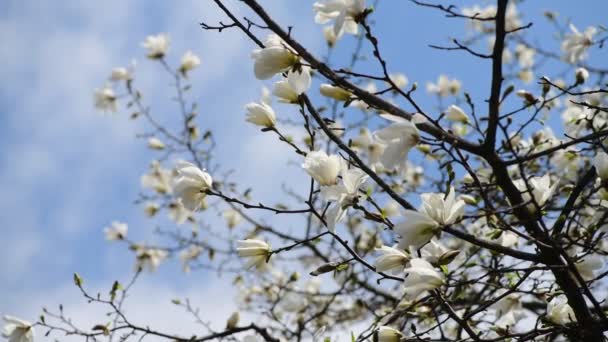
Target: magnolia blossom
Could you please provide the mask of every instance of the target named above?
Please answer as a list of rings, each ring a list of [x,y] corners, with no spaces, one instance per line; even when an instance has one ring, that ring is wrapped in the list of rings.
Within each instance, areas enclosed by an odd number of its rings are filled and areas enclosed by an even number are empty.
[[[593,43],[593,36],[597,33],[597,29],[594,27],[589,27],[582,33],[571,23],[569,27],[572,33],[566,35],[561,45],[561,49],[564,54],[564,60],[570,63],[577,63],[587,57],[587,50]]]
[[[547,310],[547,319],[552,322],[559,325],[565,325],[569,323],[576,322],[576,318],[572,308],[567,302],[567,299],[565,295],[560,295],[555,297],[548,303]]]
[[[344,32],[352,34],[357,34],[358,30],[358,26],[355,18],[365,10],[365,0],[325,0],[323,1],[315,2],[313,5],[313,9],[316,13],[315,18],[315,22],[319,24],[325,24],[334,19],[333,31],[335,36],[340,36]]]
[[[396,167],[402,168],[406,165],[407,157],[409,150],[419,142],[420,138],[419,132],[415,125],[410,121],[393,115],[383,115],[384,118],[393,122],[390,126],[384,128],[374,133],[374,137],[381,143],[386,145],[380,160],[384,167],[390,170]]]
[[[335,202],[331,208],[327,211],[326,216],[327,226],[330,231],[335,231],[335,225],[344,217],[347,212],[347,208],[360,197],[359,189],[367,179],[368,175],[361,170],[356,168],[348,169],[343,165],[341,166],[342,183],[338,185],[330,185],[321,187],[321,194],[326,201],[331,201]]]
[[[446,118],[449,120],[463,123],[467,123],[469,122],[469,118],[467,114],[458,106],[454,105],[450,105],[448,108]]]
[[[171,172],[163,168],[162,167],[159,161],[153,160],[150,166],[150,172],[146,174],[141,177],[141,183],[142,187],[151,189],[161,194],[166,194],[172,192],[171,181]]]
[[[181,201],[185,208],[192,211],[196,211],[201,206],[205,193],[204,191],[212,187],[212,178],[209,174],[190,163],[182,161],[178,163],[176,168],[177,176],[174,182],[174,191],[176,195]]]
[[[502,316],[508,313],[513,313],[516,318],[522,317],[523,306],[521,300],[521,295],[516,293],[512,293],[502,298],[494,304],[493,303],[492,307],[496,312],[498,316]]]
[[[444,283],[444,275],[441,273],[436,271],[430,263],[423,259],[418,258],[410,259],[410,267],[405,269],[407,276],[404,281],[405,293],[408,298],[415,299],[421,294],[426,291],[429,291],[439,287]]]
[[[179,70],[184,76],[186,76],[187,72],[192,70],[197,67],[201,63],[200,58],[191,51],[187,51],[183,56],[181,60],[181,64]]]
[[[6,315],[2,317],[6,323],[3,330],[2,336],[8,339],[8,342],[32,342],[35,336],[35,332],[33,327],[31,323],[27,321],[11,316]]]
[[[128,229],[128,225],[125,223],[120,222],[116,221],[113,221],[109,227],[104,228],[104,232],[106,240],[111,241],[118,240],[122,240],[126,238]]]
[[[385,272],[389,270],[393,270],[397,272],[402,271],[405,267],[410,259],[409,255],[402,250],[394,247],[384,246],[375,249],[381,254],[375,261],[374,266],[377,272]]]
[[[226,325],[226,329],[232,329],[236,328],[240,319],[240,315],[238,311],[237,312],[233,312],[229,318],[228,319]]]
[[[152,137],[148,139],[148,147],[155,150],[161,150],[165,148],[165,144],[159,139],[155,137]]]
[[[321,150],[317,151],[312,151],[308,153],[301,167],[316,181],[322,186],[335,185],[337,182],[337,178],[342,168],[342,159],[337,155],[327,155],[324,151]]]
[[[575,264],[577,270],[583,279],[587,281],[591,280],[595,278],[595,272],[603,268],[604,264],[603,260],[600,256],[596,254],[586,256],[581,260]]]
[[[276,74],[286,71],[297,63],[299,59],[297,55],[275,34],[270,34],[265,43],[265,48],[261,49],[257,49],[252,52],[251,56],[254,60],[254,73],[257,79],[262,80],[270,79],[272,77]]]
[[[446,247],[440,242],[435,239],[431,239],[427,244],[422,247],[419,251],[421,258],[427,261],[433,265],[444,265],[448,264],[456,258],[460,252],[457,250],[451,250]],[[411,248],[411,254],[416,256],[416,252],[415,248]]]
[[[525,202],[531,201],[533,199],[539,207],[542,207],[552,196],[559,183],[558,181],[551,184],[551,179],[549,174],[546,174],[541,177],[531,177],[528,181],[532,195],[531,197],[525,182],[523,179],[518,179],[513,182],[520,192],[522,192],[522,197]],[[537,209],[531,203],[528,207],[531,211]]]
[[[240,257],[247,258],[249,259],[244,268],[249,269],[253,267],[260,268],[264,266],[269,255],[271,250],[269,245],[265,242],[260,240],[250,239],[245,240],[241,240],[237,241],[237,251]]]
[[[110,79],[112,81],[127,81],[132,79],[132,76],[128,69],[123,67],[112,68]]]
[[[536,53],[535,49],[529,47],[523,44],[518,44],[515,48],[515,56],[517,57],[519,65],[523,69],[531,69],[534,65],[534,57]]]
[[[247,116],[246,121],[247,121],[256,125],[269,128],[274,126],[276,123],[276,116],[274,111],[271,106],[265,103],[250,103],[245,106],[247,112]]]
[[[180,251],[179,257],[182,263],[182,267],[183,271],[187,273],[190,272],[190,267],[189,263],[192,261],[197,259],[203,250],[204,249],[200,246],[196,245],[192,245],[186,249],[181,252]]]
[[[608,154],[605,152],[601,151],[596,154],[596,155],[593,161],[593,164],[595,168],[597,174],[603,181],[607,181],[608,179]]]
[[[337,86],[335,86],[328,84],[322,84],[320,87],[320,93],[324,96],[332,98],[338,101],[346,101],[350,99],[352,95],[350,92]]]
[[[510,231],[503,231],[497,241],[501,246],[511,248],[509,247],[513,247],[517,245],[519,241],[519,236],[516,234]]]
[[[233,209],[230,209],[223,212],[223,216],[229,228],[233,228],[240,223],[243,219],[242,215],[237,211]]]
[[[148,50],[147,57],[151,59],[160,59],[164,57],[168,49],[170,40],[167,34],[162,33],[155,36],[148,36],[142,44],[142,46]]]
[[[137,271],[146,269],[151,272],[156,271],[161,262],[165,260],[168,256],[168,252],[165,250],[157,248],[149,248],[141,246],[135,246],[136,259],[136,263],[135,268]]]
[[[455,79],[451,80],[445,75],[440,75],[436,84],[432,83],[427,83],[427,92],[436,94],[443,97],[450,95],[456,95],[460,90],[461,86],[461,82]]]
[[[109,111],[115,113],[117,110],[117,98],[115,94],[113,89],[108,86],[103,87],[105,88],[97,89],[95,90],[94,95],[95,108],[105,112]]]
[[[395,329],[388,326],[380,326],[376,332],[377,339],[375,339],[379,342],[398,342],[403,338],[405,337],[400,331]]]
[[[446,197],[443,193],[426,193],[421,195],[422,204],[418,211],[410,210],[405,210],[404,215],[405,220],[395,226],[394,230],[400,235],[399,247],[405,249],[411,246],[417,248],[428,242],[435,233],[439,226],[452,224],[463,215],[464,211],[465,202],[460,199],[456,200],[454,189],[451,187]]]
[[[310,68],[306,66],[302,66],[297,70],[290,70],[287,75],[287,78],[275,83],[273,90],[273,94],[278,97],[280,102],[291,103],[298,103],[299,96],[310,88],[311,80]]]

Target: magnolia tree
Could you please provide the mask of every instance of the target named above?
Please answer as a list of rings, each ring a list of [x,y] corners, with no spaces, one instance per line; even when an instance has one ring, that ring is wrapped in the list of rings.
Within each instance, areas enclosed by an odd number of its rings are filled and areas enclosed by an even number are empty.
[[[89,303],[109,310],[96,326],[78,326],[62,311],[44,310],[34,323],[7,316],[5,335],[13,342],[32,342],[35,332],[56,338],[71,334],[90,340],[162,339],[184,341],[499,341],[604,341],[608,327],[604,262],[608,251],[604,236],[608,230],[608,157],[603,137],[608,136],[608,66],[588,63],[588,54],[600,51],[608,33],[602,26],[580,29],[554,12],[546,12],[543,19],[554,25],[559,48],[552,50],[537,45],[533,23],[523,21],[515,1],[499,0],[495,4],[465,8],[412,0],[411,11],[429,11],[463,23],[469,33],[445,46],[430,45],[443,54],[466,54],[488,73],[489,83],[482,93],[467,92],[459,80],[443,76],[423,89],[392,69],[382,50],[391,42],[375,35],[373,19],[383,8],[363,0],[330,0],[315,2],[310,20],[321,25],[329,53],[352,39],[352,57],[343,61],[315,55],[298,40],[298,28],[273,19],[272,12],[253,0],[231,3],[214,0],[226,18],[218,23],[202,23],[202,35],[238,31],[253,44],[251,67],[256,79],[275,82],[271,92],[264,87],[261,100],[244,105],[244,113],[225,113],[226,120],[246,120],[293,151],[291,159],[306,172],[290,182],[303,186],[277,188],[275,203],[263,203],[255,198],[255,185],[235,181],[214,154],[216,141],[212,127],[205,127],[197,106],[188,100],[189,82],[201,60],[187,51],[178,66],[168,63],[169,36],[161,34],[148,37],[143,43],[148,59],[173,81],[179,114],[172,125],[162,125],[140,92],[134,68],[114,68],[106,86],[95,92],[95,106],[102,111],[124,112],[148,124],[147,145],[159,154],[141,180],[143,190],[137,202],[152,221],[169,214],[175,228],[157,229],[159,244],[151,245],[129,239],[127,224],[115,222],[105,229],[105,239],[122,243],[133,252],[136,265],[132,280],[108,285],[109,293],[92,293],[77,273],[73,282]],[[240,311],[255,317],[255,323],[240,323],[238,312],[227,318],[225,329],[210,326],[189,300],[173,300],[199,323],[201,329],[176,335],[131,320],[122,303],[141,272],[153,271],[168,258],[180,258],[183,270],[232,275]],[[248,8],[253,15],[244,18],[236,15],[237,6]],[[205,224],[220,213],[226,225]],[[294,230],[272,221],[288,217]],[[549,60],[557,66],[553,71],[540,66]],[[428,96],[439,106],[421,105]],[[360,71],[363,58],[374,66]]]

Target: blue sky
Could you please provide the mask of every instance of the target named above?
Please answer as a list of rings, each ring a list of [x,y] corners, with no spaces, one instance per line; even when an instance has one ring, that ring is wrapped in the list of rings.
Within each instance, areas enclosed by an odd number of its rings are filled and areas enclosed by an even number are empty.
[[[10,0],[0,3],[0,79],[0,187],[5,195],[0,198],[0,228],[3,244],[0,254],[0,294],[0,314],[9,313],[34,320],[40,307],[63,303],[85,321],[96,313],[85,306],[70,282],[72,273],[78,271],[91,287],[106,289],[115,278],[124,279],[132,272],[132,255],[121,246],[110,245],[103,240],[102,228],[114,219],[128,222],[134,238],[151,239],[153,224],[144,219],[141,209],[132,204],[140,190],[139,179],[153,156],[134,135],[144,130],[140,123],[129,120],[126,112],[116,115],[105,115],[95,111],[92,104],[92,89],[102,86],[112,67],[128,65],[133,57],[138,61],[136,77],[147,98],[153,99],[154,109],[161,113],[176,113],[166,94],[171,91],[168,80],[157,66],[146,60],[140,44],[146,35],[167,32],[172,38],[169,59],[174,65],[188,48],[201,57],[202,65],[192,75],[193,90],[190,98],[199,102],[204,127],[214,128],[218,142],[218,161],[236,172],[244,187],[253,186],[259,199],[270,199],[289,175],[304,176],[296,167],[284,165],[286,159],[299,162],[288,149],[244,122],[243,105],[259,98],[262,83],[254,79],[249,54],[254,46],[237,30],[229,30],[221,34],[202,31],[197,24],[202,20],[213,23],[223,19],[210,1],[154,1],[25,1]],[[428,48],[428,44],[447,45],[450,37],[466,37],[465,25],[462,20],[445,18],[439,11],[413,6],[410,2],[381,0],[373,18],[377,35],[381,37],[381,47],[392,71],[404,73],[421,86],[417,96],[423,105],[432,108],[436,101],[424,93],[424,85],[443,73],[461,80],[480,107],[489,92],[489,63],[472,58],[465,53],[438,51]],[[161,320],[150,313],[151,309],[174,310],[168,302],[176,296],[190,296],[202,306],[219,302],[222,311],[208,318],[223,321],[233,309],[232,294],[222,288],[227,279],[216,280],[202,273],[183,275],[176,262],[171,262],[152,275],[146,274],[138,285],[139,294],[132,298],[132,305],[143,319],[171,328],[185,324],[177,311],[171,320]],[[545,9],[557,10],[562,18],[571,18],[580,30],[590,25],[605,24],[608,2],[600,0],[582,2],[528,0],[519,6],[523,22],[536,21],[531,33],[543,47],[555,50],[560,44],[550,37],[550,27],[540,17]],[[321,38],[321,27],[313,22],[312,1],[264,1],[280,23],[294,25],[294,35],[319,56],[327,53]],[[355,38],[344,37],[332,59],[337,60],[349,53]],[[595,51],[591,64],[606,65],[606,51]],[[361,71],[379,73],[372,62],[363,62]],[[238,1],[228,1],[232,8],[238,8]],[[453,2],[461,6],[476,2]]]

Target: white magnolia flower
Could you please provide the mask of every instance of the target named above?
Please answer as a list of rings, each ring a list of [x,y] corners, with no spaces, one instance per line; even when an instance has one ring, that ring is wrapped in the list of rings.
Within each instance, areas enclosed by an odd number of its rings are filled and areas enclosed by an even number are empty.
[[[431,239],[430,241],[419,250],[420,257],[432,264],[437,265],[441,263],[447,264],[452,258],[450,260],[446,260],[448,254],[452,254],[453,258],[457,255],[457,251],[453,251],[449,249],[435,239]],[[411,248],[411,254],[416,256],[416,252],[415,248]]]
[[[112,81],[127,81],[132,79],[132,76],[130,72],[127,68],[122,67],[112,68],[110,79]]]
[[[405,210],[403,215],[404,221],[394,226],[394,230],[400,237],[398,248],[403,249],[409,249],[411,245],[412,247],[417,248],[428,242],[435,234],[439,226],[438,223],[426,214],[418,211],[410,210]]]
[[[411,245],[417,248],[428,242],[432,237],[440,226],[452,224],[463,215],[464,211],[465,202],[460,199],[456,200],[454,189],[451,187],[446,197],[443,193],[426,193],[421,195],[422,204],[418,211],[410,210],[405,210],[404,215],[405,220],[395,226],[394,230],[401,238],[399,242],[399,247],[405,249],[410,248]]]
[[[532,194],[532,198],[523,179],[518,179],[513,182],[520,192],[522,192],[522,197],[525,202],[531,201],[533,199],[540,208],[551,198],[559,183],[557,181],[551,184],[551,179],[549,174],[546,174],[541,177],[531,177],[528,181]],[[527,207],[531,210],[535,210],[537,208],[531,202]]]
[[[516,234],[510,231],[503,231],[500,236],[497,240],[496,242],[500,244],[501,246],[511,248],[509,247],[513,247],[517,245],[519,241],[519,236]]]
[[[117,98],[115,94],[113,89],[106,85],[106,86],[100,89],[96,89],[94,93],[94,102],[95,108],[101,111],[107,112],[108,111],[115,113],[117,110]]]
[[[602,151],[601,151],[596,154],[596,155],[593,161],[594,166],[596,170],[597,175],[604,181],[608,181],[608,154]]]
[[[281,40],[276,34],[272,34],[267,37],[265,44],[266,47],[262,49],[257,49],[252,52],[251,56],[254,60],[254,73],[257,79],[262,80],[270,79],[272,77],[276,74],[286,71],[297,63],[299,59],[297,55],[290,49],[286,43]]]
[[[275,83],[273,90],[273,94],[278,97],[280,102],[289,103],[298,103],[298,96],[310,89],[311,81],[310,68],[306,66],[302,66],[299,70],[290,70],[287,75],[287,78]]]
[[[196,55],[191,51],[187,51],[183,56],[181,60],[181,64],[179,70],[185,77],[187,73],[187,72],[192,70],[199,66],[201,62],[199,57]]]
[[[436,84],[431,83],[427,83],[427,92],[436,94],[443,97],[450,95],[456,95],[460,91],[461,87],[461,82],[455,79],[451,80],[445,75],[440,75]]]
[[[572,33],[566,35],[561,45],[561,49],[564,54],[564,60],[570,63],[577,63],[587,57],[587,50],[593,43],[593,36],[597,33],[597,29],[594,27],[589,27],[582,33],[571,23],[569,27]]]
[[[401,332],[395,329],[388,326],[380,326],[376,332],[377,340],[379,342],[398,342],[403,338],[405,337]]]
[[[147,57],[151,59],[159,59],[164,57],[168,49],[170,40],[167,34],[162,33],[154,36],[148,36],[142,44],[142,46],[148,50]]]
[[[202,202],[205,195],[204,191],[212,187],[212,178],[209,174],[190,163],[182,161],[181,160],[176,167],[177,176],[174,182],[174,191],[176,195],[181,201],[185,208],[189,210],[194,211],[201,207]]]
[[[150,166],[150,172],[146,174],[141,177],[141,183],[142,187],[151,189],[161,194],[166,194],[172,192],[171,183],[171,172],[163,168],[162,167],[159,161],[153,160]]]
[[[521,295],[516,293],[512,293],[502,298],[491,306],[496,312],[496,316],[501,316],[506,314],[510,312],[513,313],[516,318],[521,317],[522,313],[523,307],[521,300]]]
[[[267,87],[263,86],[261,90],[262,94],[260,100],[260,102],[269,105],[272,103],[272,98],[270,90]]]
[[[404,281],[405,293],[408,298],[415,299],[421,294],[426,291],[429,291],[439,287],[444,283],[444,275],[441,273],[436,271],[430,263],[423,259],[418,258],[410,259],[410,267],[405,269],[407,276]]]
[[[531,69],[534,65],[534,57],[536,52],[535,49],[529,47],[523,44],[518,44],[515,49],[515,56],[517,57],[519,65],[522,69]]]
[[[325,24],[334,19],[333,31],[336,36],[340,36],[344,32],[352,34],[357,34],[358,28],[355,18],[365,10],[365,0],[325,0],[323,1],[315,2],[313,5],[313,9],[316,14],[315,17],[315,22],[319,24]]]
[[[157,269],[161,262],[165,260],[168,256],[168,252],[166,250],[155,248],[149,248],[141,246],[136,246],[135,248],[136,257],[136,261],[135,270],[143,270],[147,269],[148,271],[153,272]]]
[[[12,316],[6,315],[2,317],[6,323],[4,326],[4,330],[2,336],[8,339],[8,342],[33,342],[35,336],[35,332],[33,327],[31,323],[26,321]]]
[[[405,267],[410,259],[409,255],[402,250],[394,247],[382,246],[382,247],[374,249],[381,254],[375,261],[374,266],[377,272],[385,272],[389,270],[393,270],[397,272],[402,271]]]
[[[583,279],[587,281],[591,280],[595,278],[595,272],[603,268],[604,264],[603,260],[600,256],[596,254],[586,256],[575,264],[576,268]]]
[[[250,239],[245,240],[241,240],[237,241],[237,251],[240,257],[247,258],[249,259],[245,266],[246,269],[249,269],[253,267],[262,268],[266,264],[266,260],[269,255],[271,250],[269,245],[265,242],[260,240]]]
[[[159,139],[155,137],[152,137],[148,139],[148,147],[155,150],[161,150],[165,148],[165,144]]]
[[[322,186],[335,185],[337,182],[337,178],[342,168],[342,159],[337,155],[327,155],[324,151],[321,150],[317,151],[312,151],[308,153],[301,167]]]
[[[236,328],[240,319],[240,315],[238,311],[235,312],[234,311],[228,319],[226,325],[226,329],[228,329],[228,330]]]
[[[233,228],[240,223],[243,219],[242,215],[237,211],[233,209],[229,209],[223,212],[223,216],[229,228]]]
[[[276,123],[276,116],[274,111],[271,106],[265,103],[250,103],[245,106],[247,112],[247,116],[246,121],[262,127],[273,127]]]
[[[332,98],[338,101],[345,101],[349,100],[352,95],[350,92],[337,86],[335,86],[328,84],[321,84],[320,87],[320,93],[324,96]]]
[[[458,106],[454,105],[451,105],[448,107],[446,119],[457,122],[465,123],[465,124],[469,122],[469,118],[467,114]]]
[[[408,151],[420,141],[420,134],[417,128],[411,121],[392,115],[381,115],[385,118],[393,122],[390,126],[384,128],[374,133],[374,137],[381,143],[386,145],[380,160],[384,167],[390,170],[396,167],[403,168],[406,166]]]
[[[572,308],[567,302],[567,299],[565,295],[560,295],[555,297],[548,303],[547,310],[547,319],[552,322],[559,325],[564,325],[569,323],[576,322],[576,318]]]
[[[181,253],[180,251],[179,257],[182,263],[182,268],[185,273],[191,272],[190,271],[190,267],[189,263],[194,260],[195,260],[199,257],[203,250],[204,249],[200,246],[196,245],[192,245],[188,247],[190,248],[184,249]]]
[[[122,240],[126,238],[128,229],[128,225],[125,223],[120,222],[116,221],[113,221],[109,227],[104,228],[104,232],[106,240],[110,241],[117,240]]]
[[[361,170],[356,168],[347,169],[345,165],[341,165],[341,170],[342,180],[341,184],[324,186],[321,187],[321,196],[327,201],[335,202],[328,210],[326,214],[326,222],[329,230],[333,232],[335,231],[335,225],[347,214],[347,208],[355,202],[361,196],[359,193],[359,189],[368,178],[367,174]]]

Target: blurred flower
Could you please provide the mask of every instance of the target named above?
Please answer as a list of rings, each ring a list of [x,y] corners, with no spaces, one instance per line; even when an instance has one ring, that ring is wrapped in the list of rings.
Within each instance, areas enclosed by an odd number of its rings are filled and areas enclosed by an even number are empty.
[[[100,89],[96,89],[94,95],[95,108],[105,112],[109,111],[115,113],[117,110],[117,98],[112,88],[106,85],[105,87]]]
[[[143,270],[147,269],[148,271],[153,272],[157,269],[161,262],[165,260],[168,256],[168,252],[166,250],[155,248],[149,248],[141,246],[135,246],[136,260],[135,270]]]
[[[344,32],[352,34],[357,34],[358,30],[358,26],[355,18],[365,10],[365,0],[325,0],[316,2],[313,5],[313,9],[316,14],[315,17],[315,22],[319,24],[325,24],[334,19],[333,31],[335,36],[340,36]]]
[[[6,323],[4,326],[4,330],[2,336],[8,339],[8,342],[32,342],[35,336],[35,332],[33,327],[31,323],[26,321],[12,316],[6,315],[2,317]]]
[[[570,63],[577,63],[587,57],[587,50],[593,43],[593,36],[597,33],[597,29],[594,27],[589,27],[582,33],[571,23],[569,27],[572,33],[566,35],[561,45],[561,49],[564,54],[564,60]]]
[[[469,122],[469,118],[467,114],[458,106],[454,105],[451,105],[448,107],[446,119],[457,122],[465,123],[465,124]]]
[[[440,75],[436,84],[429,82],[427,84],[427,92],[436,94],[443,97],[450,95],[456,95],[460,90],[461,86],[461,82],[455,79],[451,80],[445,75]]]
[[[597,175],[604,181],[608,181],[608,154],[602,151],[601,151],[596,154],[596,155],[593,161],[594,166],[596,170]]]
[[[191,51],[187,51],[183,56],[181,60],[181,64],[179,70],[182,74],[185,78],[187,74],[187,73],[195,68],[200,65],[201,62],[199,57],[192,52]]]
[[[192,261],[197,259],[203,250],[203,248],[197,245],[192,245],[185,249],[180,253],[179,257],[182,263],[182,267],[183,271],[187,273],[190,272],[190,268],[189,263]]]
[[[165,144],[159,139],[155,137],[152,137],[148,139],[148,147],[155,150],[161,150],[165,148]]]
[[[120,222],[116,221],[113,221],[109,227],[104,228],[104,232],[106,240],[110,241],[117,240],[122,240],[126,238],[128,229],[128,225],[125,223]]]
[[[142,46],[148,50],[147,57],[151,59],[160,59],[164,57],[168,49],[170,40],[168,34],[160,33],[162,34],[148,36],[142,44]]]
[[[171,183],[171,172],[163,168],[158,160],[153,160],[150,166],[150,172],[146,174],[141,177],[141,183],[142,187],[151,189],[161,194],[166,194],[172,192],[170,181]]]
[[[229,209],[223,212],[223,216],[229,228],[233,228],[241,222],[243,218],[241,214],[237,211],[233,209]]]

